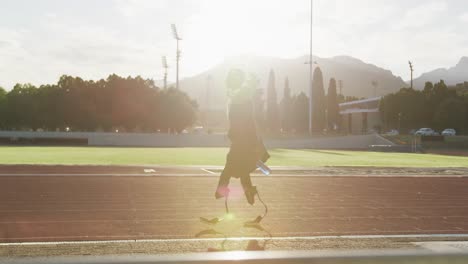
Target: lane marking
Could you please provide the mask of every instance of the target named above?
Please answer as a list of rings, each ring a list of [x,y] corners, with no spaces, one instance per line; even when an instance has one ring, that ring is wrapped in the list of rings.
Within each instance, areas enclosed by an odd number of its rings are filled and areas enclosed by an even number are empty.
[[[463,219],[468,218],[468,216],[418,216],[410,217],[390,216],[386,217],[376,216],[349,216],[327,217],[313,217],[296,216],[292,217],[278,217],[274,218],[275,222],[279,220],[284,221],[298,220],[303,221],[332,220],[342,221],[355,220],[382,220],[380,221],[389,220],[408,220],[433,219],[454,218],[458,219],[461,218]],[[191,218],[184,218],[170,219],[166,218],[162,219],[139,219],[103,219],[73,220],[55,220],[33,221],[0,221],[0,224],[44,224],[67,223],[73,223],[77,224],[86,223],[101,223],[124,222],[131,222],[129,223],[138,222],[190,222],[197,221],[197,219]],[[423,229],[416,227],[413,228],[417,231],[424,231]],[[169,216],[171,217],[177,216],[177,214],[174,214]],[[459,228],[455,227],[455,229],[460,230],[464,230]],[[379,231],[378,229],[373,231]]]
[[[0,210],[0,213],[25,213],[48,212],[46,213],[55,212],[133,212],[131,213],[140,212],[151,212],[170,211],[174,211],[174,208],[161,208],[153,209],[149,208],[141,209],[130,208],[112,209],[101,209],[39,209],[24,209]],[[376,207],[377,210],[386,209],[386,210],[409,209],[464,209],[468,208],[468,204],[467,206],[418,206],[410,207],[412,206],[402,207]],[[352,206],[348,207],[336,206],[337,207],[323,206],[311,207],[303,206],[303,209],[310,210],[318,210],[316,209],[325,210],[332,210],[341,209],[339,210],[348,209],[362,209],[362,206]],[[183,209],[189,211],[193,209]],[[103,204],[107,205],[106,203]]]
[[[218,174],[214,172],[204,168],[202,168],[200,169],[208,173],[213,175],[217,175]]]
[[[161,174],[155,173],[104,173],[100,174],[96,173],[13,173],[9,174],[5,173],[0,173],[0,177],[10,177],[14,176],[33,177],[60,177],[65,176],[63,177],[86,176],[98,176],[111,177],[115,176],[119,177],[131,176],[129,177],[140,176],[148,177],[152,176],[159,177],[173,176],[180,177],[185,176],[183,177],[202,176],[210,176],[202,173],[178,173],[174,174],[166,173]]]
[[[278,237],[229,237],[225,240],[232,241],[269,240],[279,241],[304,240],[338,239],[373,239],[402,238],[412,239],[429,238],[468,238],[468,234],[407,234],[405,235],[402,234],[398,235],[345,235],[323,236],[300,236]],[[92,244],[126,243],[156,243],[179,242],[203,242],[222,241],[226,238],[174,238],[172,239],[133,239],[111,240],[102,240],[98,241],[94,240],[84,241],[66,241],[44,242],[24,242],[0,243],[0,246],[37,245],[61,245]],[[31,237],[32,238],[40,239],[68,238],[66,237]],[[91,236],[75,236],[70,238],[88,238]],[[9,238],[12,239],[30,239],[28,238]],[[113,237],[111,236],[103,236],[106,237]]]
[[[449,252],[458,253],[468,252],[468,241],[428,241],[424,242],[412,242],[412,244],[419,246],[423,248],[428,249],[434,252],[445,253]]]
[[[30,177],[63,177],[86,176],[121,177],[137,177],[141,176],[150,177],[210,177],[220,174],[201,168],[207,173],[100,173],[102,174],[96,173],[0,173],[0,177],[11,177],[15,176]],[[339,177],[344,178],[352,177],[369,178],[445,178],[468,178],[468,175],[417,175],[405,174],[401,175],[397,174],[369,175],[360,174],[354,175],[343,175],[335,174],[331,175],[319,174],[289,174],[274,172],[269,176],[265,176],[259,173],[252,174],[253,177],[263,177],[267,178],[274,177],[295,177],[299,178],[304,177],[324,177],[335,178]]]

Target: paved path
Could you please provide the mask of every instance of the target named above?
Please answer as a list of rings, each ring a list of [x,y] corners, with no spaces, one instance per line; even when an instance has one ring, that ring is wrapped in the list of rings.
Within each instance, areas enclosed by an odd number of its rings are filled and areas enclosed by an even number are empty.
[[[195,234],[210,227],[201,223],[199,217],[214,217],[222,215],[224,208],[223,200],[214,200],[213,194],[217,178],[212,176],[182,177],[134,177],[130,176],[112,177],[78,176],[1,176],[0,181],[0,242],[63,241],[130,239],[177,239],[193,238]],[[448,234],[468,234],[468,178],[446,177],[253,177],[254,183],[259,186],[260,193],[269,206],[269,213],[261,226],[275,237],[292,237],[354,235]],[[253,218],[264,211],[261,205],[248,206],[235,179],[230,207],[234,217],[217,225],[214,229],[231,237],[250,236],[264,236],[266,232],[256,229],[243,228],[242,222]]]

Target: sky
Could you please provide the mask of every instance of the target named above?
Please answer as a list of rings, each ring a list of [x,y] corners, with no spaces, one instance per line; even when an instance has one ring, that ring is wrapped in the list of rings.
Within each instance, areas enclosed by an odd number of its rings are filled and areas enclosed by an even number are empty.
[[[310,0],[98,0],[40,0],[0,0],[0,86],[10,90],[15,83],[30,83],[37,85],[57,82],[59,77],[64,74],[79,76],[85,79],[102,79],[113,73],[124,76],[137,75],[158,80],[162,78],[161,56],[167,56],[169,67],[169,81],[174,81],[176,44],[171,32],[170,24],[175,23],[182,38],[180,45],[182,52],[180,74],[182,78],[198,74],[222,62],[227,58],[244,54],[288,58],[295,58],[309,53],[310,21]],[[390,70],[405,80],[409,80],[408,59],[414,62],[416,76],[437,68],[454,66],[462,56],[468,56],[468,35],[465,30],[468,23],[468,7],[465,0],[314,0],[313,23],[313,54],[322,57],[348,55]]]

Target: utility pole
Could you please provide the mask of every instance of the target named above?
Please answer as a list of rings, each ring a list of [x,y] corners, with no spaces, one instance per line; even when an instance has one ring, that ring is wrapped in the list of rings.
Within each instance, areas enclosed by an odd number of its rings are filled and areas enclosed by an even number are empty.
[[[400,133],[401,129],[401,120],[402,114],[400,111],[398,114],[398,130]]]
[[[340,95],[343,95],[342,88],[343,90],[343,81],[342,80],[338,80],[338,84],[340,93]]]
[[[175,39],[177,44],[176,51],[176,88],[179,89],[179,64],[181,52],[179,49],[179,40],[183,40],[179,37],[176,26],[175,24],[171,24],[172,31],[174,39]]]
[[[168,76],[167,71],[168,67],[167,60],[166,56],[162,56],[162,65],[164,69],[164,89],[168,88],[167,87],[167,74]]]
[[[310,0],[310,42],[309,61],[310,65],[309,66],[309,88],[310,92],[309,101],[309,135],[313,134],[312,133],[312,104],[313,100],[312,99],[313,73],[313,53],[312,55],[313,49],[313,0]]]
[[[413,89],[413,72],[414,70],[413,65],[411,61],[409,61],[409,64],[411,76],[411,89]]]

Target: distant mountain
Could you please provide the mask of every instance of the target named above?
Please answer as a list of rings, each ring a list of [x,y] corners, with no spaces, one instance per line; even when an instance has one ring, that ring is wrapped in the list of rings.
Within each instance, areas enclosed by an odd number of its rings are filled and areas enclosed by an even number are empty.
[[[442,68],[437,69],[423,74],[419,77],[414,80],[414,87],[417,89],[423,89],[425,82],[429,81],[434,83],[439,81],[444,80],[447,85],[454,85],[468,81],[468,57],[462,57],[456,66],[452,67],[448,69]]]
[[[270,57],[248,56],[240,56],[227,59],[222,63],[201,74],[181,80],[180,85],[181,89],[197,100],[202,108],[206,108],[207,104],[212,108],[224,108],[226,104],[226,94],[225,79],[230,69],[235,68],[239,68],[247,72],[253,73],[260,79],[260,88],[266,89],[268,74],[271,68],[274,70],[276,78],[276,87],[279,101],[282,98],[285,78],[288,77],[292,93],[298,93],[304,90],[308,95],[309,77],[308,71],[309,67],[306,63],[308,60],[308,55],[293,59],[285,59]],[[382,95],[397,91],[401,88],[405,86],[405,82],[399,77],[394,76],[391,71],[383,69],[355,58],[347,56],[340,56],[329,58],[322,58],[314,56],[313,60],[321,69],[323,73],[325,82],[325,89],[327,89],[329,79],[333,77],[337,80],[342,80],[343,86],[343,92],[346,96],[369,97]],[[377,82],[377,88],[374,95],[374,90],[373,81]]]

